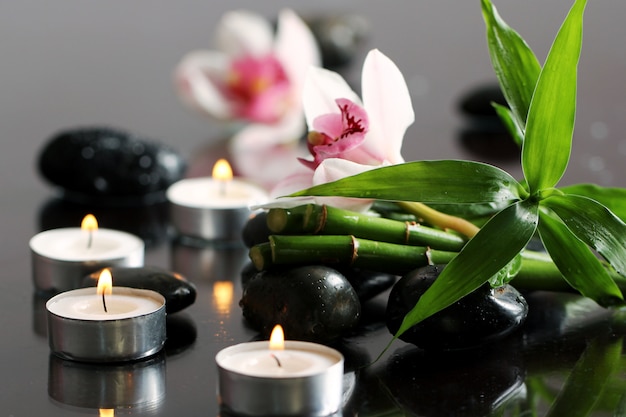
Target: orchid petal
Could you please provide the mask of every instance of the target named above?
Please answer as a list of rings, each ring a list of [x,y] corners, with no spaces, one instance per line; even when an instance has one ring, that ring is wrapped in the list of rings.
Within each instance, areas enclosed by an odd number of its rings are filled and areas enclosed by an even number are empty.
[[[343,130],[343,126],[341,114],[329,113],[327,114],[323,114],[314,119],[312,127],[312,131],[318,132],[326,135],[331,138],[337,138],[342,134]]]
[[[294,173],[285,178],[281,181],[271,190],[270,195],[271,198],[276,198],[291,194],[296,191],[304,189],[313,185],[313,172],[301,166],[300,168],[296,169]]]
[[[234,10],[223,15],[216,28],[216,41],[218,48],[232,56],[245,55],[263,55],[271,52],[273,45],[273,29],[269,21],[260,15],[244,10]]]
[[[229,143],[229,146],[232,153],[247,152],[256,152],[266,147],[270,147],[283,144],[294,143],[304,134],[305,130],[304,120],[299,112],[292,112],[280,120],[280,122],[273,124],[251,124],[244,127],[234,135]],[[304,152],[302,156],[307,156]]]
[[[314,172],[313,177],[313,185],[318,185],[324,183],[330,182],[367,171],[378,167],[379,166],[364,165],[349,160],[338,158],[330,158],[323,161]]]
[[[211,76],[212,74],[216,80],[225,72],[229,64],[228,58],[222,53],[211,51],[196,51],[188,54],[182,59],[175,70],[174,79],[177,92],[180,98],[186,105],[219,119],[227,119],[232,117],[232,110],[228,102],[223,96]]]
[[[316,117],[321,115],[330,113],[341,114],[335,100],[341,98],[345,98],[357,104],[361,105],[362,102],[358,96],[341,76],[335,72],[321,68],[315,67],[310,67],[308,71],[304,86],[303,95],[304,111],[307,124],[311,130]]]
[[[271,190],[270,195],[271,200],[257,208],[269,209],[274,208],[290,208],[305,204],[316,203],[315,198],[311,197],[281,198],[294,192],[294,191],[304,189],[312,185],[312,171],[299,167],[295,172],[282,180]]]
[[[237,175],[247,178],[254,179],[255,182],[269,190],[274,187],[285,178],[285,172],[294,172],[300,168],[298,157],[305,155],[306,150],[301,146],[288,146],[280,145],[270,146],[266,144],[254,147],[243,148],[236,152],[231,152],[231,157],[234,169]],[[272,134],[269,130],[264,129],[265,125],[253,125],[246,128],[250,133],[251,138],[261,137],[265,134]],[[311,177],[311,172],[307,172],[308,176]],[[309,179],[308,184],[312,181]]]
[[[413,123],[415,118],[408,88],[405,80],[399,69],[386,55],[375,49],[369,52],[363,65],[362,80],[362,92],[364,105],[370,119],[370,129],[366,140],[363,145],[371,152],[382,154],[381,160],[386,160],[392,164],[405,162],[400,153],[403,139],[406,129]]]
[[[278,23],[274,51],[277,57],[281,62],[293,87],[294,103],[298,107],[302,106],[302,91],[309,66],[321,66],[321,55],[316,40],[309,28],[296,13],[289,9],[285,9],[280,12],[278,18]]]

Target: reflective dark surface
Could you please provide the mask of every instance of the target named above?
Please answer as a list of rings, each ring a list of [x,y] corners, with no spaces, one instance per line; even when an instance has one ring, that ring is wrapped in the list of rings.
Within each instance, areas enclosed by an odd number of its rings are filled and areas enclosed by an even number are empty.
[[[97,415],[100,408],[115,408],[117,415],[184,416],[220,414],[216,394],[216,369],[213,356],[223,347],[260,338],[255,331],[246,326],[238,304],[242,291],[240,272],[247,263],[247,250],[243,247],[212,245],[166,236],[147,248],[146,264],[157,265],[182,273],[198,287],[197,301],[186,310],[167,316],[168,339],[164,351],[144,361],[122,364],[96,365],[63,360],[50,354],[46,334],[45,296],[36,294],[31,282],[26,236],[22,233],[23,248],[15,251],[15,256],[4,260],[0,320],[5,330],[0,361],[2,383],[1,400],[11,416],[43,414],[50,416]],[[383,321],[387,292],[363,304],[363,318],[358,328],[335,345],[346,356],[345,401],[343,416],[375,415],[474,416],[519,415],[530,410],[543,414],[564,388],[579,363],[594,350],[592,365],[602,368],[605,356],[615,357],[616,343],[620,349],[613,371],[596,380],[585,378],[578,400],[596,412],[619,409],[626,400],[626,363],[621,357],[621,340],[624,326],[608,312],[587,299],[568,294],[525,293],[530,309],[529,317],[521,330],[489,346],[467,351],[440,353],[425,352],[403,342],[395,341],[381,359],[370,365],[391,339]],[[159,215],[141,216],[160,231],[166,226],[153,224]],[[163,210],[157,206],[140,209],[147,212]],[[38,230],[42,220],[35,217],[33,223]],[[39,204],[50,207],[45,197]],[[51,213],[39,208],[36,213]]]
[[[256,339],[259,335],[244,324],[238,304],[242,290],[239,274],[247,261],[246,249],[203,245],[173,238],[168,223],[167,207],[115,208],[84,207],[63,201],[35,174],[34,161],[42,143],[57,130],[77,125],[108,123],[158,138],[188,154],[194,174],[210,169],[208,163],[221,153],[213,145],[225,128],[184,111],[173,92],[170,75],[176,62],[190,49],[209,47],[216,19],[231,6],[228,2],[116,2],[91,2],[26,0],[0,6],[3,64],[0,68],[0,205],[0,416],[97,416],[99,408],[116,408],[116,415],[157,416],[214,416],[220,414],[216,396],[215,354],[225,346]],[[346,397],[342,415],[499,416],[544,415],[555,401],[562,415],[619,415],[626,407],[626,357],[622,353],[623,320],[613,318],[589,301],[571,295],[527,294],[531,310],[526,324],[516,333],[488,347],[466,352],[440,354],[426,353],[400,341],[393,343],[380,360],[369,366],[391,339],[383,323],[386,294],[365,303],[360,327],[336,346],[346,357]],[[28,240],[39,230],[77,224],[86,210],[95,212],[102,226],[131,231],[147,241],[146,263],[181,272],[198,287],[196,304],[168,318],[168,340],[163,352],[145,361],[114,366],[71,363],[50,355],[46,332],[45,297],[37,294],[32,283]],[[463,158],[491,162],[518,176],[519,160],[505,137],[493,129],[460,116],[457,105],[465,93],[494,79],[489,63],[479,2],[421,1],[399,3],[346,1],[339,7],[337,2],[293,2],[293,8],[305,14],[357,11],[371,22],[367,48],[378,47],[396,62],[407,79],[416,112],[416,123],[408,130],[403,149],[404,159]],[[622,164],[626,155],[626,91],[624,84],[626,27],[622,24],[626,3],[621,0],[589,3],[581,65],[577,129],[571,162],[563,183],[591,182],[626,187]],[[571,2],[567,0],[514,2],[502,0],[500,11],[543,57]],[[275,15],[280,3],[247,1],[236,4]],[[344,70],[347,78],[357,86],[364,49],[353,66]]]

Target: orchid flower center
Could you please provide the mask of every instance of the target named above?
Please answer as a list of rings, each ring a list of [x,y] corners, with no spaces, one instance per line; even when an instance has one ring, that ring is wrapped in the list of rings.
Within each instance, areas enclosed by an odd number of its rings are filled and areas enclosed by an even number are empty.
[[[314,169],[325,159],[330,158],[346,158],[345,154],[359,146],[364,140],[369,127],[369,123],[367,112],[359,105],[347,99],[344,98],[335,100],[340,113],[332,113],[319,116],[313,121],[313,130],[309,132],[307,137],[309,150],[314,157],[314,161],[301,160],[302,163]]]
[[[238,116],[255,122],[270,123],[277,121],[290,106],[290,91],[291,85],[282,63],[272,54],[261,56],[246,55],[233,60],[226,78],[224,86],[224,95],[231,101],[234,111]]]

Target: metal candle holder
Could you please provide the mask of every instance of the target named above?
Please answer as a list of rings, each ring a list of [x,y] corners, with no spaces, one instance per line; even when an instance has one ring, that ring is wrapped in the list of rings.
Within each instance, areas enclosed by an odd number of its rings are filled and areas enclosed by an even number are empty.
[[[208,177],[182,179],[168,188],[167,195],[170,206],[170,220],[176,232],[180,235],[208,241],[240,241],[243,228],[251,214],[250,206],[265,203],[268,197],[264,190],[250,183],[237,179],[233,179],[226,184],[222,184]],[[219,190],[227,190],[223,193]]]
[[[343,396],[344,358],[340,352],[326,346],[313,343],[296,341],[285,341],[285,351],[305,351],[333,357],[335,361],[332,365],[325,368],[306,375],[271,377],[249,375],[231,368],[224,364],[229,356],[264,349],[267,345],[266,341],[238,344],[224,349],[215,356],[218,369],[218,398],[222,409],[228,414],[255,416],[298,416],[302,415],[313,416],[330,416],[341,409]]]
[[[87,320],[65,317],[50,312],[50,304],[70,295],[95,294],[94,288],[85,288],[62,293],[50,299],[46,304],[48,311],[48,337],[51,351],[58,356],[66,359],[89,362],[117,362],[135,360],[150,356],[161,350],[164,345],[166,337],[166,321],[165,300],[163,296],[155,291],[121,287],[115,287],[115,293],[150,298],[161,304],[159,308],[148,313],[126,318],[107,320]]]

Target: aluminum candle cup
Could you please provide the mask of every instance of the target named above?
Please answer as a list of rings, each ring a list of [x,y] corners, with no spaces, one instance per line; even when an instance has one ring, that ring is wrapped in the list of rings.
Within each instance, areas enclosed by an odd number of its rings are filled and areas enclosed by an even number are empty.
[[[48,322],[48,335],[51,351],[58,356],[66,359],[89,362],[116,362],[134,360],[150,356],[161,350],[164,345],[166,336],[165,307],[165,298],[155,291],[113,286],[113,293],[106,296],[107,312],[104,312],[102,297],[96,294],[96,289],[92,287],[64,292],[52,298],[46,303]]]
[[[48,395],[54,400],[69,406],[91,409],[122,409],[132,414],[136,412],[145,412],[158,409],[163,402],[166,393],[165,370],[165,354],[159,354],[145,360],[121,364],[102,364],[86,363],[64,360],[54,355],[50,355],[49,362],[48,387]]]
[[[93,232],[92,237],[87,232],[78,228],[60,228],[42,232],[31,238],[30,245],[32,260],[33,280],[37,289],[46,292],[58,292],[65,291],[80,287],[84,277],[90,273],[106,267],[113,266],[139,267],[144,265],[144,242],[139,238],[126,232],[108,229],[99,229]],[[92,238],[92,244],[88,247],[88,240]]]
[[[250,207],[267,202],[267,193],[262,189],[252,184],[236,179],[221,181],[208,177],[200,177],[182,180],[172,185],[167,191],[167,198],[170,204],[170,216],[172,225],[180,235],[209,240],[237,241],[241,239],[242,230],[251,213]]]
[[[215,357],[218,368],[218,396],[220,404],[227,412],[252,416],[293,416],[297,415],[320,416],[327,416],[338,411],[342,404],[342,391],[344,360],[342,354],[334,349],[319,344],[296,341],[285,341],[285,350],[270,350],[267,341],[238,344],[221,350]]]

